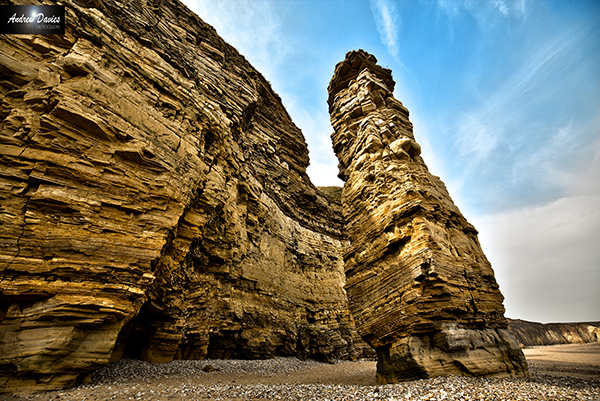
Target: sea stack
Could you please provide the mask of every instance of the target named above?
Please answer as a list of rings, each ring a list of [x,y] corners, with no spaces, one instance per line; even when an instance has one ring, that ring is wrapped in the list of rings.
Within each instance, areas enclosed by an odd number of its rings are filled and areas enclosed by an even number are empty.
[[[338,64],[329,86],[329,109],[333,128],[332,141],[339,163],[339,176],[345,183],[342,194],[344,217],[351,244],[344,255],[347,292],[351,311],[359,333],[378,353],[377,380],[381,384],[446,375],[494,376],[521,376],[529,374],[525,358],[508,327],[504,314],[503,299],[492,269],[479,244],[476,230],[459,211],[440,178],[430,174],[420,154],[422,150],[415,140],[408,110],[393,95],[395,83],[390,70],[379,66],[374,56],[360,50],[347,53],[345,60]]]

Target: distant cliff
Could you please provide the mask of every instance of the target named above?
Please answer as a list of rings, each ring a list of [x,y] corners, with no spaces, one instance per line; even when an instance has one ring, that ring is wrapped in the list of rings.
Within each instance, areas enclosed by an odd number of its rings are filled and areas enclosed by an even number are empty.
[[[520,320],[508,319],[509,327],[513,332],[520,346],[523,347],[562,344],[591,343],[600,341],[600,322],[582,323],[551,323],[545,324]]]

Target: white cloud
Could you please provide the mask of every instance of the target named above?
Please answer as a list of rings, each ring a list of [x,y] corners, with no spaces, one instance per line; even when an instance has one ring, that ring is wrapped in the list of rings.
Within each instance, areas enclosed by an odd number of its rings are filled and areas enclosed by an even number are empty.
[[[503,0],[495,0],[494,3],[494,7],[505,17],[509,15],[510,11],[509,7],[506,4]]]
[[[600,240],[600,193],[590,195],[566,197],[545,205],[529,207],[488,216],[473,221],[480,232],[480,238],[483,248],[495,271],[497,280],[505,298],[506,316],[544,322],[555,321],[587,321],[600,319]]]
[[[322,162],[318,160],[311,159],[311,163],[307,169],[307,172],[310,177],[313,184],[318,187],[325,186],[334,186],[343,187],[344,184],[343,181],[338,178],[336,178],[339,171],[337,164],[329,162]]]
[[[402,65],[399,49],[400,47],[398,35],[402,22],[394,4],[388,0],[370,0],[370,6],[382,43],[385,45],[388,52],[396,62]]]
[[[333,130],[330,124],[330,119],[326,107],[322,110],[316,110],[308,111],[300,105],[295,103],[290,103],[287,107],[290,114],[294,116],[294,122],[303,130],[310,153],[310,164],[307,169],[307,173],[315,186],[343,186],[343,182],[337,177],[338,171],[338,161],[334,153],[331,140],[329,135]]]

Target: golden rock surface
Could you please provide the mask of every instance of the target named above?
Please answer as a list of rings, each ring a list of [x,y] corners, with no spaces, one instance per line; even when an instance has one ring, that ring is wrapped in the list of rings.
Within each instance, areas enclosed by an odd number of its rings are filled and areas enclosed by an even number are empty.
[[[349,303],[359,334],[378,352],[378,382],[387,383],[449,374],[483,376],[528,375],[525,357],[507,327],[501,295],[493,271],[480,246],[475,228],[468,223],[455,205],[440,178],[430,174],[420,154],[421,148],[415,140],[408,110],[393,95],[394,83],[390,71],[376,64],[375,57],[361,50],[348,53],[345,60],[338,64],[329,86],[329,108],[333,128],[332,141],[339,160],[340,176],[345,182],[342,194],[342,206],[351,245],[344,255]]]
[[[367,347],[356,333],[343,287],[345,280],[341,255],[345,240],[340,214],[306,176],[309,154],[301,131],[295,126],[267,81],[232,47],[178,1],[104,1],[66,0],[66,35],[1,35],[0,43],[0,391],[57,389],[71,385],[110,361],[128,355],[156,362],[168,362],[175,358],[267,358],[279,355],[328,360],[359,357]]]

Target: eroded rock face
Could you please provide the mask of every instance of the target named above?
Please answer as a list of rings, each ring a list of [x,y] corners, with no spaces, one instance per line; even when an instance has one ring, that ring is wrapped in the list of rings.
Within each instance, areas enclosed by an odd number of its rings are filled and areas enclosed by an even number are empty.
[[[482,376],[524,375],[529,373],[523,354],[507,327],[501,295],[492,270],[479,245],[475,228],[469,224],[452,201],[444,185],[439,178],[430,174],[420,155],[420,147],[414,138],[408,111],[393,95],[394,83],[390,70],[377,66],[375,57],[361,50],[348,53],[345,60],[337,65],[329,87],[329,105],[333,129],[332,140],[339,162],[340,176],[345,182],[342,195],[342,202],[351,246],[344,256],[349,302],[359,333],[378,353],[377,377],[380,384],[450,374]]]
[[[0,39],[0,228],[0,391],[56,389],[71,385],[95,369],[126,354],[161,363],[177,358],[231,357],[258,358],[286,355],[324,359],[357,357],[365,346],[357,335],[347,306],[341,250],[345,241],[341,219],[307,177],[308,153],[305,141],[265,79],[207,25],[177,1],[66,1],[66,35],[3,35]]]

